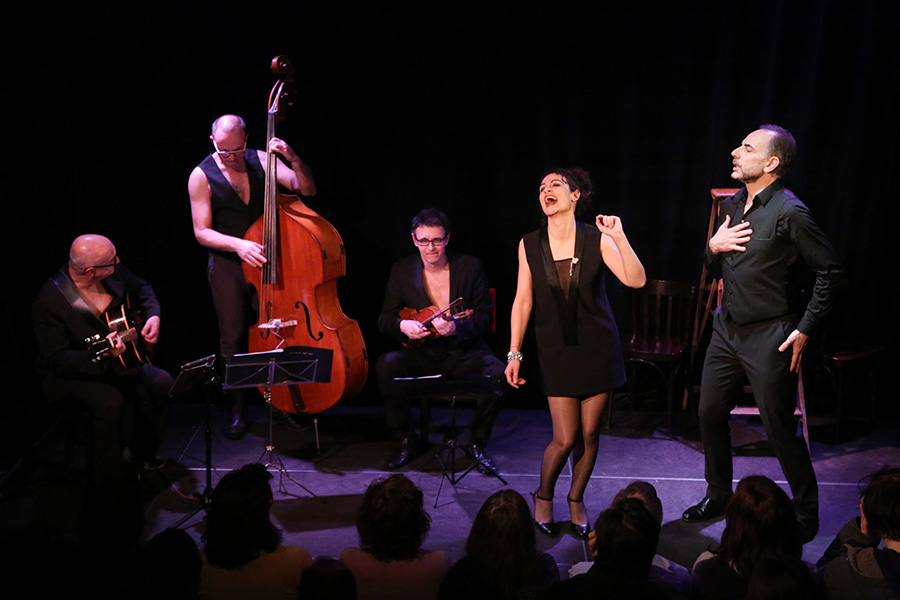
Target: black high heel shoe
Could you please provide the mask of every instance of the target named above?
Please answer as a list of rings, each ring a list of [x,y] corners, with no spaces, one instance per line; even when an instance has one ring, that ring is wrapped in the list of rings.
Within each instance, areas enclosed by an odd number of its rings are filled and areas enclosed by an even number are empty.
[[[559,535],[559,525],[553,520],[546,522],[540,522],[534,519],[534,523],[536,527],[542,534],[553,537]],[[532,492],[531,495],[534,501],[539,500],[547,502],[552,502],[552,498],[546,498],[539,495],[536,492]]]
[[[582,525],[572,521],[571,524],[574,535],[578,538],[587,540],[591,530],[590,523]],[[579,504],[583,503],[583,498],[576,500],[574,500],[567,496],[567,501],[571,504]],[[571,506],[570,511],[571,513]]]

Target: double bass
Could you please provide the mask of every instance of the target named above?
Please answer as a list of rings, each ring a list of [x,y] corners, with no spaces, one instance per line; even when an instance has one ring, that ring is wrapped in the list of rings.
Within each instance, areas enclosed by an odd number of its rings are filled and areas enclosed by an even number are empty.
[[[293,78],[293,67],[287,58],[278,55],[272,61],[271,68],[277,79],[269,98],[267,125],[265,198],[263,216],[248,229],[244,237],[263,246],[266,261],[261,268],[242,263],[246,279],[256,290],[259,301],[259,321],[249,329],[249,352],[263,352],[290,346],[312,347],[332,352],[330,381],[276,386],[270,389],[272,406],[283,411],[318,413],[345,399],[358,394],[365,382],[368,370],[367,353],[359,325],[342,312],[337,295],[337,278],[346,273],[346,256],[341,236],[329,222],[312,210],[297,196],[279,193],[276,176],[277,158],[269,146]]]

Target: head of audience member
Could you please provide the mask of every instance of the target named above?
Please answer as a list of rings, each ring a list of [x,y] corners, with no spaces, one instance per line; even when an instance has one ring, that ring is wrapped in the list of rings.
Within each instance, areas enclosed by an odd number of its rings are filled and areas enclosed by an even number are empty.
[[[590,215],[593,203],[592,199],[594,195],[594,188],[591,176],[589,172],[580,168],[556,168],[545,173],[542,179],[542,187],[553,179],[547,180],[550,175],[558,175],[569,189],[572,194],[572,199],[575,200],[574,213],[576,218],[583,218]]]
[[[298,587],[298,598],[302,600],[356,600],[358,596],[356,583],[353,573],[342,563],[336,559],[328,557],[318,557],[304,571]]]
[[[271,522],[270,513],[273,497],[269,481],[272,477],[264,465],[258,464],[248,464],[225,475],[214,489],[207,513],[206,529],[203,535],[207,560],[210,564],[226,568],[234,568],[248,563],[260,556],[260,552],[274,552],[282,540],[282,532]]]
[[[500,583],[497,573],[489,566],[474,556],[465,556],[455,563],[446,574],[439,587],[437,600],[496,600],[504,598],[504,591]]]
[[[745,600],[823,600],[825,596],[821,580],[816,577],[807,565],[798,557],[785,554],[778,554],[761,559],[755,566],[749,578]]]
[[[76,283],[81,282],[91,283],[102,280],[114,273],[119,261],[117,255],[116,248],[110,240],[102,235],[92,234],[86,234],[76,237],[70,247],[68,269],[71,276]]]
[[[786,493],[773,481],[765,476],[755,475],[742,478],[725,509],[726,526],[722,535],[718,551],[739,576],[747,578],[761,559],[779,554],[784,554],[799,558],[802,553],[799,528],[793,503]]]
[[[865,522],[864,533],[871,535],[880,535],[886,544],[900,541],[900,492],[900,468],[885,466],[866,478],[861,500],[861,514]]]
[[[663,516],[663,510],[661,501],[654,486],[648,482],[640,480],[635,480],[617,492],[612,501],[611,506],[615,505],[619,501],[626,498],[636,498],[640,500],[655,519],[658,525],[662,526]]]
[[[195,542],[185,531],[175,528],[169,528],[152,537],[145,545],[138,558],[136,583],[138,591],[138,597],[145,600],[189,600],[197,597],[202,566],[202,562],[199,550]]]
[[[599,515],[594,526],[596,537],[594,563],[606,570],[612,570],[633,578],[646,580],[658,545],[660,530],[659,525],[640,499],[629,496],[619,501]]]
[[[422,491],[403,474],[396,474],[389,477],[376,480],[369,485],[357,514],[357,527],[361,548],[380,561],[410,560],[416,557],[430,529],[431,517],[424,509]]]
[[[436,208],[427,208],[419,211],[411,221],[411,237],[419,252],[424,263],[437,266],[442,266],[446,259],[446,247],[449,243],[450,231],[450,221],[446,214]]]
[[[506,489],[495,493],[484,502],[473,522],[466,544],[466,551],[469,556],[475,557],[494,570],[504,591],[503,597],[510,598],[515,597],[516,591],[535,582],[538,568],[536,546],[533,522],[528,504],[517,491]]]

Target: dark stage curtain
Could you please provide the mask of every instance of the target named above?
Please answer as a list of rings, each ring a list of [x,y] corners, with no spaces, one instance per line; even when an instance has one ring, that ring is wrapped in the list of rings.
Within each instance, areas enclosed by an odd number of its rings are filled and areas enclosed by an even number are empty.
[[[782,2],[589,3],[398,3],[394,2],[142,3],[122,12],[80,5],[11,18],[6,70],[17,110],[7,113],[7,181],[11,181],[12,253],[6,253],[13,283],[4,287],[4,338],[19,340],[10,379],[28,382],[33,351],[26,308],[42,280],[64,261],[70,241],[86,231],[108,234],[131,269],[154,282],[164,307],[160,353],[169,369],[216,350],[215,323],[205,277],[205,253],[193,239],[186,188],[189,171],[209,152],[208,126],[219,113],[237,112],[249,122],[253,147],[264,142],[266,99],[273,80],[267,64],[278,53],[294,59],[299,89],[290,118],[279,132],[313,167],[321,193],[308,203],[339,228],[348,249],[348,274],[340,283],[344,311],[360,322],[372,359],[391,346],[377,334],[375,320],[391,261],[413,250],[407,224],[418,207],[438,206],[454,219],[453,247],[482,257],[498,296],[498,331],[490,341],[502,354],[508,342],[508,314],[515,288],[516,246],[522,234],[539,226],[537,187],[543,172],[557,166],[582,166],[593,173],[598,192],[596,211],[619,215],[651,278],[698,280],[712,187],[731,187],[729,151],[762,122],[790,128],[799,142],[799,158],[786,183],[810,208],[846,265],[850,286],[835,324],[862,336],[892,341],[898,334],[891,197],[897,187],[900,3],[884,0]],[[358,401],[379,404],[372,380]],[[539,402],[536,371],[525,400]]]

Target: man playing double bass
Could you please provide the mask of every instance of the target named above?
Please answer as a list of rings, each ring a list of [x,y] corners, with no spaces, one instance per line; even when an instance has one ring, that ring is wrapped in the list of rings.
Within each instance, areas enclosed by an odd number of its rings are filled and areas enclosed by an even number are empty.
[[[379,385],[385,404],[388,426],[400,443],[398,450],[384,465],[388,470],[407,465],[421,449],[422,443],[411,426],[409,401],[398,387],[393,378],[445,374],[469,374],[489,376],[498,381],[498,393],[485,396],[479,400],[469,445],[479,471],[486,473],[497,470],[485,449],[495,419],[500,409],[505,391],[504,364],[495,356],[481,337],[493,324],[493,303],[481,262],[475,257],[447,252],[451,227],[446,215],[437,209],[424,209],[412,219],[411,238],[419,252],[396,262],[392,268],[379,321],[379,328],[382,333],[404,344],[404,348],[381,355],[376,366]],[[465,319],[435,318],[430,329],[416,319],[399,313],[405,309],[421,310],[431,306],[442,309],[458,298],[463,298],[459,309],[471,309],[471,315]]]
[[[260,268],[266,260],[263,246],[243,238],[247,230],[263,214],[264,200],[266,151],[246,148],[248,135],[244,121],[238,115],[222,115],[213,122],[210,138],[214,151],[191,172],[188,184],[194,233],[198,242],[209,249],[208,276],[219,326],[221,359],[227,364],[236,353],[246,352],[249,327],[256,321],[255,295],[245,278],[241,261]],[[273,136],[268,148],[284,158],[276,160],[276,177],[280,186],[304,197],[315,196],[316,188],[312,172],[286,142]],[[243,398],[240,390],[230,390],[225,392],[231,407],[231,417],[225,429],[226,436],[234,440],[242,437],[247,429],[243,419]]]

